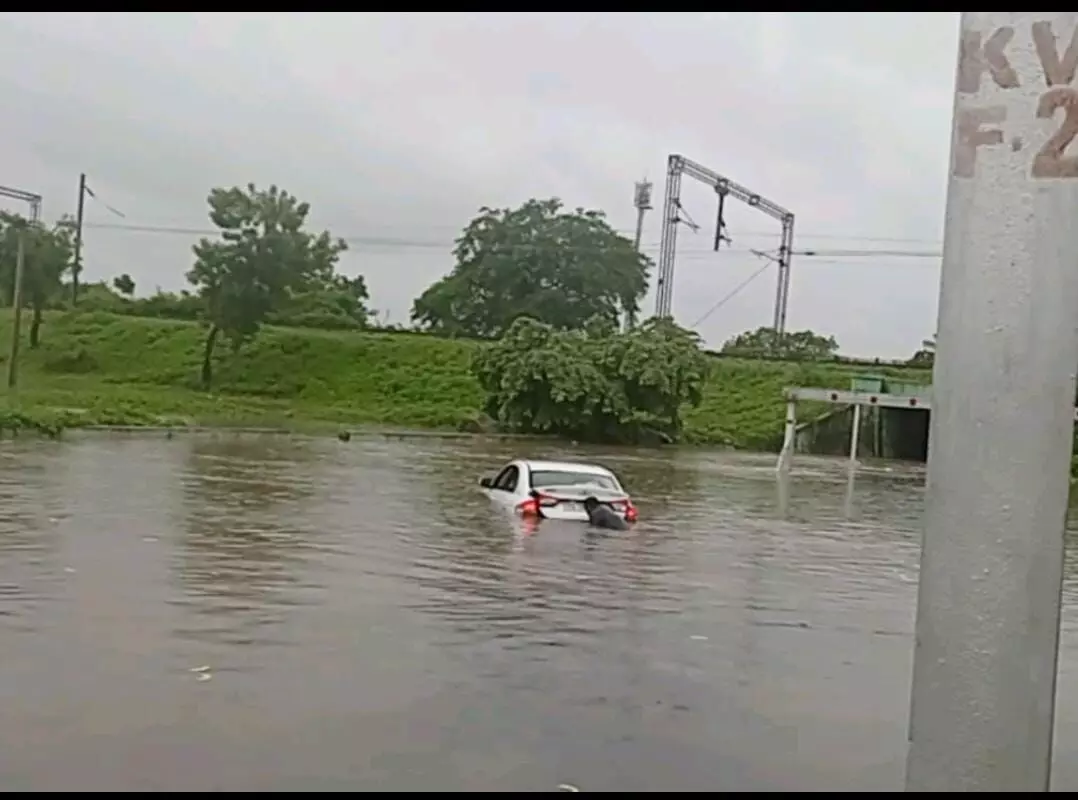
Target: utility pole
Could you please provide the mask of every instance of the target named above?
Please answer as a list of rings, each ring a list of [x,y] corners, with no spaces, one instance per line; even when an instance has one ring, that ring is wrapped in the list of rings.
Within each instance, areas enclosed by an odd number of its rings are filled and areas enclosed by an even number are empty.
[[[644,222],[647,211],[652,209],[651,201],[652,183],[646,180],[635,183],[634,200],[634,206],[637,211],[637,218],[634,239],[634,249],[640,253]],[[626,329],[632,329],[635,325],[635,313],[628,313],[626,320]]]
[[[79,180],[76,216],[76,226],[73,252],[72,285],[71,298],[73,307],[77,305],[79,285],[79,279],[81,271],[81,254],[84,213],[84,203],[87,190],[86,173],[80,173]]]
[[[12,336],[11,340],[7,376],[7,385],[9,390],[15,390],[17,383],[19,349],[21,334],[22,292],[25,267],[25,244],[28,228],[36,225],[40,219],[42,199],[40,195],[13,188],[0,186],[0,196],[25,202],[30,206],[29,226],[19,231],[18,235],[13,294],[12,298],[13,308]]]
[[[1063,155],[1071,118],[1078,108],[1078,93],[1072,86],[1078,12],[962,12],[940,298],[938,352],[935,367],[911,702],[906,790],[912,792],[1046,792],[1050,785],[1063,563],[1078,356],[1078,272],[1073,261],[1078,248],[1078,158]]]
[[[27,232],[25,228],[17,233],[17,249],[13,295],[13,311],[12,332],[7,377],[7,388],[13,391],[17,385],[19,352],[20,348],[24,274],[25,268],[25,243]]]

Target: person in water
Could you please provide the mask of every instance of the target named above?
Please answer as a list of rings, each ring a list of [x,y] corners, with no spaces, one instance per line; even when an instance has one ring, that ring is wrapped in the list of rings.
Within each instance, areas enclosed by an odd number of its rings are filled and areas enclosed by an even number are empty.
[[[627,522],[607,506],[601,503],[594,497],[588,497],[584,502],[584,507],[589,519],[589,523],[595,527],[616,530],[626,530],[630,527]]]

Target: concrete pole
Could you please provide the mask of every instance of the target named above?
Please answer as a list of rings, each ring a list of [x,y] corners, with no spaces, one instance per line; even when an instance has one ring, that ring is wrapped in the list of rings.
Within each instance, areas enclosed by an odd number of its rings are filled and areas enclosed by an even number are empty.
[[[935,368],[924,531],[917,613],[906,790],[924,792],[1041,792],[1049,790],[1059,628],[1064,532],[1068,496],[1078,342],[1078,224],[1078,159],[1062,154],[1078,129],[1078,93],[1071,87],[1076,69],[1078,12],[962,12],[940,300],[938,353]]]

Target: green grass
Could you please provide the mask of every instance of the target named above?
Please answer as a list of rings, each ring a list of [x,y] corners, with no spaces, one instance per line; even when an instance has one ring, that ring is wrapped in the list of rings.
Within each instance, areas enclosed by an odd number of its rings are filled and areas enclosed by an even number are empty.
[[[268,328],[237,355],[222,346],[215,361],[214,392],[202,392],[197,386],[204,332],[198,325],[185,322],[94,313],[57,313],[47,316],[40,347],[32,351],[23,343],[18,392],[0,401],[0,429],[9,417],[30,428],[35,420],[46,426],[115,425],[239,425],[309,430],[345,426],[444,429],[464,429],[479,419],[483,396],[468,369],[476,343],[415,334],[338,332]],[[782,390],[791,385],[848,388],[850,377],[867,369],[850,365],[804,365],[716,358],[702,406],[686,413],[686,441],[752,448],[773,447],[781,436],[784,405]],[[928,382],[929,371],[873,367],[870,372],[897,375],[910,382]],[[9,314],[0,323],[0,364],[6,371],[10,334]]]
[[[849,390],[851,377],[865,373],[887,376],[911,383],[930,383],[931,370],[883,366],[870,367],[836,363],[817,364],[770,362],[715,357],[702,405],[685,413],[685,439],[690,442],[725,445],[738,448],[764,450],[777,449],[781,443],[785,413],[784,389],[795,386]],[[798,412],[800,419],[807,420],[832,408],[826,404],[801,403]]]

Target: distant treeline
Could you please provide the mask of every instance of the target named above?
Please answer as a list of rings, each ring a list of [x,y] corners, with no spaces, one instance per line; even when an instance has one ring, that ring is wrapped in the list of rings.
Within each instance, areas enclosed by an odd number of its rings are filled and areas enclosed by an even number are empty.
[[[129,316],[196,321],[204,317],[204,306],[199,296],[186,292],[158,292],[147,297],[125,297],[104,282],[84,285],[80,293],[78,308],[84,311],[101,311]],[[328,304],[312,307],[311,302],[284,308],[272,314],[270,322],[279,326],[339,331],[352,330],[485,341],[481,338],[458,334],[449,335],[439,331],[428,331],[397,325],[382,325],[348,312],[352,309]],[[722,359],[746,359],[778,363],[803,363],[836,364],[869,368],[878,367],[911,367],[931,370],[931,364],[900,360],[854,358],[834,355],[827,356],[794,354],[778,355],[754,354],[750,357],[740,353],[706,350],[707,355]],[[56,310],[70,309],[66,291],[49,305]]]

